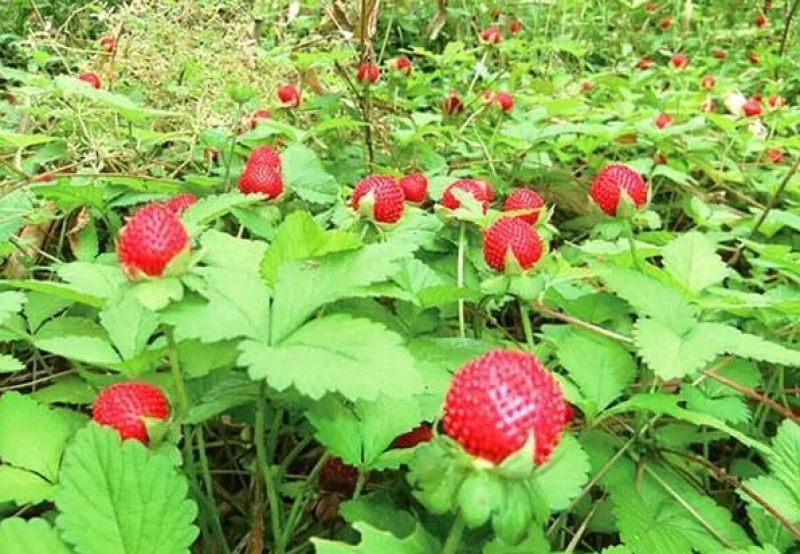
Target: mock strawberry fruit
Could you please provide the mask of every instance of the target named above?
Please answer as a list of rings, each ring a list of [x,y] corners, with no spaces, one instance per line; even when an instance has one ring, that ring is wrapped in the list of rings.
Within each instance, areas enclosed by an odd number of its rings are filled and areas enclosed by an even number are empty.
[[[421,173],[412,173],[400,179],[399,184],[403,191],[407,201],[418,204],[422,204],[427,200],[428,188],[428,181],[426,176]]]
[[[481,42],[485,45],[497,45],[501,43],[503,39],[502,31],[497,26],[493,26],[485,29],[480,33],[479,37]]]
[[[268,110],[264,109],[259,109],[253,113],[250,119],[250,129],[256,129],[260,123],[271,118],[271,114]]]
[[[247,161],[247,166],[256,165],[264,165],[274,170],[281,170],[282,166],[282,163],[280,155],[275,149],[270,146],[260,146],[251,151]]]
[[[150,204],[138,210],[123,228],[118,236],[118,257],[124,271],[130,278],[135,278],[143,274],[152,277],[161,276],[172,261],[191,246],[189,236],[183,224],[177,215],[161,204]]]
[[[159,387],[145,382],[123,382],[108,386],[99,393],[94,405],[92,417],[95,422],[102,426],[114,428],[123,440],[134,439],[146,445],[150,442],[145,418],[165,421],[170,415],[170,407],[167,398]]]
[[[669,16],[664,18],[663,18],[660,24],[661,28],[664,30],[669,30],[673,25],[673,18]]]
[[[238,184],[240,191],[245,194],[261,194],[265,195],[270,199],[275,199],[281,196],[284,191],[284,186],[282,176],[279,170],[265,163],[248,163],[239,179]]]
[[[760,64],[761,59],[759,54],[756,52],[751,52],[748,54],[748,58],[749,62],[753,65],[757,65]]]
[[[774,164],[779,164],[783,162],[784,156],[783,151],[777,148],[768,148],[765,154],[767,160]]]
[[[188,193],[181,193],[166,202],[165,206],[168,210],[177,215],[181,215],[184,211],[197,202],[198,198],[194,194]]]
[[[762,107],[760,101],[755,98],[750,98],[747,102],[743,104],[741,109],[745,116],[750,117],[756,117],[761,115],[762,111]]]
[[[116,51],[117,45],[116,41],[113,37],[109,36],[104,36],[99,40],[99,44],[102,49],[109,53],[113,53]]]
[[[366,86],[376,83],[380,78],[380,69],[373,62],[365,62],[360,65],[357,71],[356,78],[359,83]]]
[[[330,457],[323,465],[320,471],[318,479],[318,485],[321,492],[340,494],[347,496],[351,496],[356,488],[358,477],[358,470],[354,467],[344,463],[340,458]]]
[[[582,83],[581,88],[582,92],[587,94],[591,92],[595,86],[593,82],[589,80],[587,80]]]
[[[783,107],[787,105],[787,101],[783,96],[779,95],[770,95],[767,99],[767,103],[770,108],[774,109],[778,109]]]
[[[509,34],[514,35],[518,34],[519,33],[523,30],[523,26],[521,22],[518,20],[513,20],[509,22]]]
[[[504,272],[508,269],[507,262],[513,261],[517,267],[525,271],[531,268],[541,259],[543,252],[543,246],[541,238],[532,226],[518,218],[502,218],[492,224],[484,234],[483,253],[487,265],[498,272]]]
[[[442,195],[441,205],[449,210],[456,210],[461,207],[461,202],[455,192],[459,190],[471,196],[480,203],[484,214],[488,211],[489,204],[492,200],[493,194],[491,187],[488,183],[471,179],[462,179],[456,181],[447,187]]]
[[[301,94],[299,89],[296,85],[290,84],[284,84],[278,88],[276,93],[280,103],[283,108],[297,108],[301,102]]]
[[[674,69],[680,70],[684,69],[689,66],[690,60],[685,54],[681,53],[676,53],[671,60],[671,64]]]
[[[768,25],[769,21],[767,17],[764,13],[759,13],[756,18],[755,23],[758,28],[764,28]]]
[[[538,465],[545,463],[560,440],[567,416],[567,406],[558,382],[533,354],[510,350],[494,350],[469,362],[455,373],[445,401],[443,425],[445,432],[473,456],[498,464],[524,447],[529,440],[533,439],[535,446],[534,462]]]
[[[612,216],[616,215],[621,196],[621,191],[625,191],[637,208],[643,207],[648,202],[649,190],[647,184],[639,173],[625,165],[612,164],[607,166],[597,173],[590,190],[591,197],[604,213]]]
[[[727,58],[728,56],[727,52],[725,50],[717,49],[712,54],[715,59],[719,60],[723,60]]]
[[[460,94],[456,91],[452,91],[444,100],[442,104],[442,111],[445,116],[453,116],[462,112],[464,108],[464,105],[460,97]]]
[[[716,78],[712,75],[708,75],[703,77],[701,81],[701,88],[708,91],[714,89],[716,85]]]
[[[95,89],[100,89],[102,85],[100,78],[97,74],[90,72],[84,72],[79,75],[78,79],[88,84]]]
[[[491,101],[493,105],[499,109],[504,113],[510,113],[514,106],[514,98],[510,93],[506,92],[498,92],[493,95]]]
[[[392,444],[392,447],[396,449],[407,449],[416,447],[417,445],[429,442],[433,439],[434,435],[432,426],[427,423],[423,423],[411,431],[410,431],[396,438]]]
[[[356,185],[352,198],[352,206],[355,211],[363,214],[378,223],[391,224],[398,222],[403,215],[405,196],[404,191],[393,177],[384,175],[372,175],[362,180]]]
[[[538,221],[541,211],[545,204],[541,196],[533,190],[528,188],[517,188],[509,195],[504,204],[503,209],[504,212],[519,212],[519,215],[514,216],[532,225]]]
[[[637,62],[637,67],[642,70],[646,70],[652,68],[655,64],[655,63],[651,58],[647,57],[643,57]]]
[[[667,127],[673,124],[674,119],[670,114],[662,113],[657,116],[654,122],[655,126],[660,129]]]
[[[411,61],[408,57],[404,56],[400,56],[392,61],[391,66],[394,71],[407,77],[412,73],[413,66]]]

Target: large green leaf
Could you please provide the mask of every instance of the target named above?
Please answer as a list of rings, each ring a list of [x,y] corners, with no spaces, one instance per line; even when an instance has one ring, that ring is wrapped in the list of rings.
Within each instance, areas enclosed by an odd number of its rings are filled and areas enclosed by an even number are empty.
[[[153,333],[157,330],[159,323],[158,318],[155,313],[144,307],[132,294],[128,294],[117,302],[108,306],[100,314],[100,321],[107,332],[111,341],[124,360],[129,360],[144,352]]]
[[[74,546],[78,554],[186,554],[198,535],[198,529],[192,524],[197,515],[197,507],[187,496],[188,487],[185,478],[173,467],[171,458],[165,453],[153,453],[135,439],[122,442],[115,431],[92,424],[77,434],[73,443],[66,451],[60,476],[61,486],[56,498],[56,504],[60,512],[56,522],[65,540]]]
[[[18,505],[41,503],[46,500],[52,500],[56,490],[56,486],[35,473],[8,465],[0,465],[0,503],[12,502]],[[2,551],[2,545],[0,545],[0,554]]]
[[[122,360],[109,341],[104,330],[89,319],[73,317],[62,317],[48,322],[42,326],[36,334],[35,345],[39,348],[66,358],[80,361],[91,364],[108,366],[120,363]]]
[[[293,386],[302,394],[317,399],[329,392],[338,392],[350,399],[377,399],[380,394],[395,398],[404,398],[421,390],[422,380],[414,365],[414,360],[404,346],[402,338],[379,324],[363,319],[355,319],[339,314],[310,321],[275,347],[262,342],[246,341],[241,345],[240,365],[248,367],[251,379],[265,379],[274,389],[283,390]]]
[[[0,521],[0,554],[72,554],[72,550],[63,542],[57,533],[45,519],[36,518],[29,520],[18,518],[10,518]]]
[[[711,286],[718,284],[728,276],[730,270],[717,253],[713,243],[702,233],[694,231],[681,235],[663,248],[662,252],[664,268],[691,293],[697,294]]]
[[[589,458],[575,438],[570,435],[565,435],[546,464],[537,470],[536,476],[538,485],[542,493],[546,497],[551,511],[560,511],[568,508],[572,500],[576,498],[587,481],[590,468]]]
[[[26,296],[22,293],[14,291],[0,292],[0,325],[8,317],[13,314],[19,313],[22,309],[26,301]]]
[[[316,554],[441,554],[441,546],[439,542],[428,534],[419,524],[412,534],[405,538],[398,538],[389,532],[376,529],[363,522],[358,522],[352,526],[361,534],[361,542],[357,545],[353,545],[316,538],[310,539],[315,547]]]
[[[332,204],[337,200],[340,188],[334,177],[325,170],[315,152],[311,149],[300,144],[293,144],[282,152],[284,178],[287,188],[295,192],[305,201],[317,204],[326,205]]]

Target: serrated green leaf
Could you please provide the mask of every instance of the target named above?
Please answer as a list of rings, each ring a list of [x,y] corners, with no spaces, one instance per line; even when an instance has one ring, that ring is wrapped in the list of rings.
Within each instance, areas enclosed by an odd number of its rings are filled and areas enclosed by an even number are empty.
[[[0,521],[0,554],[72,554],[72,550],[62,541],[55,529],[44,519],[36,518],[29,520],[18,518],[11,518]]]
[[[353,527],[361,534],[361,540],[358,545],[354,545],[315,538],[310,539],[314,545],[316,554],[376,554],[380,553],[393,554],[441,554],[441,544],[418,525],[410,536],[403,538],[398,538],[388,532],[375,529],[364,522],[354,523]]]
[[[620,397],[623,391],[632,383],[636,376],[636,365],[630,353],[617,342],[597,335],[571,329],[566,337],[558,342],[557,353],[560,362],[567,370],[571,379],[578,385],[584,398],[589,402],[580,407],[588,416],[593,416],[604,409]]]
[[[234,208],[241,207],[260,202],[263,200],[257,195],[246,195],[236,192],[222,194],[204,197],[188,208],[182,216],[183,221],[190,235],[196,235],[203,226],[231,212]]]
[[[92,424],[78,433],[65,454],[60,478],[61,486],[56,498],[56,504],[60,513],[56,521],[64,539],[75,547],[78,554],[186,554],[198,535],[198,530],[193,524],[197,514],[197,507],[187,496],[188,488],[185,478],[177,473],[168,454],[152,452],[136,440],[121,442],[115,431]]]
[[[0,324],[2,324],[7,317],[13,314],[19,313],[22,309],[26,301],[26,296],[22,293],[14,291],[9,291],[5,292],[0,292]]]
[[[271,347],[261,342],[246,341],[240,346],[241,354],[238,364],[249,368],[250,377],[255,380],[265,379],[274,389],[283,390],[293,386],[302,394],[318,399],[330,392],[338,392],[350,399],[376,399],[382,394],[394,398],[403,398],[421,391],[422,381],[411,356],[402,344],[402,338],[379,324],[363,319],[355,319],[340,314],[313,320],[282,341],[279,345]]]
[[[329,205],[337,201],[340,188],[335,178],[325,170],[316,153],[311,149],[300,144],[293,144],[283,151],[281,155],[283,162],[284,178],[287,188],[295,192],[305,201],[321,205]]]
[[[768,458],[771,472],[794,494],[796,499],[800,500],[800,426],[787,418],[781,425],[773,441],[773,453]]]
[[[62,317],[48,322],[41,327],[36,335],[34,343],[40,349],[68,358],[91,364],[108,366],[120,363],[121,359],[109,341],[104,330],[92,321],[87,319],[68,317]]]
[[[0,354],[0,374],[7,373],[12,373],[20,371],[25,368],[24,364],[12,355],[4,354]]]
[[[581,447],[576,438],[571,435],[564,435],[554,451],[549,461],[536,471],[536,478],[539,488],[547,500],[550,510],[554,512],[565,510],[581,491],[588,479],[589,472],[591,468],[588,456]]]
[[[7,502],[13,502],[18,505],[35,504],[48,500],[52,500],[56,490],[56,486],[40,476],[32,472],[8,465],[0,465],[0,504]],[[2,553],[2,546],[0,542],[0,553]]]
[[[218,267],[249,272],[254,274],[258,273],[259,264],[267,247],[266,243],[239,238],[214,230],[210,230],[202,235],[200,242],[203,252],[203,261],[207,264]]]
[[[145,350],[152,335],[157,329],[159,325],[158,316],[143,306],[132,294],[127,294],[120,301],[106,307],[99,315],[100,321],[108,333],[110,339],[124,360],[129,360],[140,354]]]
[[[226,372],[216,372],[203,379],[193,380],[189,385],[192,396],[192,406],[184,419],[184,423],[193,425],[201,423],[224,412],[233,408],[258,401],[259,385],[253,382],[243,373],[239,371],[228,371]]]
[[[729,349],[729,353],[746,358],[789,366],[790,367],[800,367],[800,351],[787,348],[779,344],[767,341],[761,337],[755,335],[739,332],[735,344]]]
[[[699,232],[693,231],[679,236],[663,248],[662,253],[664,266],[671,275],[689,291],[694,294],[698,294],[707,288],[723,281],[729,275],[730,270],[717,253],[713,243],[706,236]]]
[[[128,281],[118,265],[108,265],[96,263],[77,262],[66,264],[61,264],[56,267],[56,274],[75,292],[91,297],[102,299],[107,299],[116,295],[119,290]]]

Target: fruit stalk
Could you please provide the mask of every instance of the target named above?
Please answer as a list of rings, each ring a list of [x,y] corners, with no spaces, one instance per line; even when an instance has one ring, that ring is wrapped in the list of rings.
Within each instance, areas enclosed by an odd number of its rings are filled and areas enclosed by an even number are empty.
[[[458,514],[451,528],[445,543],[441,552],[441,554],[456,554],[458,548],[461,542],[461,539],[466,526],[466,523],[461,514]]]
[[[528,305],[525,301],[521,300],[520,299],[519,304],[520,315],[527,345],[530,351],[534,349],[534,340],[531,319],[530,309]]]
[[[457,286],[460,292],[464,285],[464,274],[466,239],[466,223],[462,220],[459,225],[457,268]],[[459,328],[460,337],[464,339],[466,335],[465,320],[465,300],[459,297],[458,306]]]
[[[259,397],[256,414],[254,441],[256,449],[256,460],[259,474],[264,482],[270,509],[270,515],[273,538],[276,554],[282,554],[286,551],[281,549],[282,538],[280,505],[272,469],[267,456],[266,441],[267,397],[267,389],[266,384],[262,383],[259,393]]]
[[[640,271],[642,270],[637,254],[632,224],[630,221],[624,222],[624,231],[628,242],[630,253],[632,258],[633,264],[636,269]]]

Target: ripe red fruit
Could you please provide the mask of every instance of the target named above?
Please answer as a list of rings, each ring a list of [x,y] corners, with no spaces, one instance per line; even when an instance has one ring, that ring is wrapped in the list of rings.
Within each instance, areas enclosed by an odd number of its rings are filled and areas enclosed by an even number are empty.
[[[260,146],[251,151],[247,161],[247,166],[256,165],[264,165],[274,170],[280,170],[282,166],[280,155],[275,149],[270,146]]]
[[[159,387],[145,382],[124,382],[111,385],[102,390],[95,401],[92,417],[95,422],[102,426],[110,427],[117,431],[122,440],[135,439],[146,445],[150,442],[144,418],[150,418],[160,420],[165,420],[169,417],[170,409],[169,403],[166,397]]]
[[[161,204],[149,204],[138,210],[123,228],[118,236],[118,257],[124,271],[129,277],[134,278],[142,274],[152,277],[161,276],[169,264],[179,255],[190,247],[189,235],[178,216]]]
[[[94,73],[88,72],[84,72],[79,75],[78,79],[87,83],[91,86],[96,89],[100,89],[102,85],[101,81],[98,75]]]
[[[535,229],[529,224],[518,218],[502,218],[492,224],[484,234],[483,251],[487,265],[499,272],[504,272],[506,268],[506,263],[509,257],[513,258],[517,266],[525,271],[531,268],[541,259],[543,252],[543,245],[541,239]]]
[[[770,108],[777,109],[783,107],[787,105],[787,101],[783,96],[779,95],[770,95],[767,100],[767,103]]]
[[[718,60],[722,60],[726,59],[728,55],[726,51],[725,50],[717,49],[712,54],[714,58]]]
[[[750,63],[754,65],[758,65],[760,62],[760,55],[756,52],[750,52],[748,56],[748,59]]]
[[[767,26],[769,22],[767,16],[763,13],[759,13],[756,18],[755,23],[757,27],[762,28],[763,28]]]
[[[504,113],[509,113],[513,109],[514,105],[514,98],[510,93],[506,92],[498,92],[492,96],[491,100],[492,104],[502,111]]]
[[[535,224],[539,218],[541,209],[544,207],[545,203],[541,196],[532,189],[524,188],[517,188],[509,195],[504,204],[503,211],[507,212],[527,210],[527,212],[520,215],[514,216],[529,224]]]
[[[457,210],[462,204],[454,192],[456,190],[460,190],[465,192],[481,203],[483,213],[486,213],[493,196],[493,192],[490,185],[484,182],[471,179],[462,179],[454,182],[447,187],[443,194],[441,202],[442,206],[449,210]]]
[[[194,194],[188,193],[181,193],[166,202],[165,206],[168,210],[177,215],[180,215],[193,204],[197,203],[198,199]]]
[[[427,199],[428,185],[427,177],[421,173],[412,173],[401,178],[399,184],[403,191],[407,201],[418,204],[424,203]]]
[[[240,191],[245,194],[253,194],[257,193],[266,195],[270,199],[275,199],[281,196],[284,190],[284,185],[280,170],[265,163],[248,163],[239,179],[238,184]]]
[[[762,107],[760,102],[755,98],[751,98],[742,106],[742,110],[745,116],[749,117],[753,117],[760,116],[762,112]]]
[[[639,61],[637,65],[639,69],[644,70],[650,69],[650,68],[654,66],[655,63],[651,58],[647,57],[642,57]]]
[[[616,164],[612,164],[603,168],[595,177],[590,190],[590,195],[593,200],[603,212],[611,216],[616,215],[620,200],[622,189],[626,192],[638,209],[644,206],[648,199],[648,186],[640,174],[628,166]]]
[[[391,224],[399,221],[404,211],[405,192],[393,177],[384,175],[372,175],[359,182],[355,187],[351,201],[353,209],[357,212],[361,212],[363,207],[368,209],[368,217],[379,223]],[[368,202],[363,206],[361,204],[366,201]]]
[[[271,115],[269,111],[265,109],[259,109],[253,113],[250,119],[250,125],[251,129],[255,129],[262,121],[270,119]]]
[[[412,72],[413,68],[411,60],[405,56],[401,56],[393,60],[392,65],[393,70],[408,77]]]
[[[380,78],[380,69],[373,62],[364,62],[359,67],[356,76],[357,81],[363,85],[367,86],[376,83]]]
[[[774,164],[779,164],[783,161],[784,155],[782,150],[775,148],[768,148],[765,154],[767,160]]]
[[[670,16],[663,18],[660,24],[661,28],[664,30],[668,30],[672,27],[673,23],[673,18]]]
[[[451,116],[456,115],[463,111],[464,105],[460,98],[460,94],[456,91],[452,91],[444,100],[442,104],[442,110],[445,116]]]
[[[532,437],[535,442],[534,462],[538,465],[545,463],[560,440],[567,416],[567,406],[558,382],[533,354],[510,350],[495,350],[471,361],[458,370],[454,376],[445,401],[443,426],[446,433],[460,444],[470,454],[497,464],[521,449]]]
[[[716,112],[716,105],[713,99],[709,98],[702,103],[700,108],[702,112],[708,113],[712,113]]]
[[[116,51],[117,45],[116,41],[113,37],[109,36],[103,36],[99,41],[99,46],[104,50],[109,53],[113,53]]]
[[[357,468],[346,464],[339,458],[332,457],[325,462],[320,470],[318,481],[319,490],[323,492],[341,494],[346,496],[350,496],[354,493],[358,479],[358,472]]]
[[[523,26],[521,22],[517,20],[512,20],[509,24],[509,32],[511,35],[515,35],[522,31],[523,30]]]
[[[685,54],[681,53],[676,53],[673,57],[671,61],[673,68],[680,70],[684,69],[689,66],[690,60]]]
[[[717,82],[715,77],[711,75],[706,75],[701,81],[701,88],[704,90],[711,90],[715,88]]]
[[[671,115],[664,113],[657,115],[654,123],[657,128],[662,129],[669,126],[673,124],[674,119]]]
[[[587,80],[582,83],[581,88],[583,93],[588,93],[592,91],[594,87],[594,83],[591,80]]]
[[[498,28],[500,27],[492,26],[485,29],[481,32],[479,36],[481,43],[488,45],[496,45],[500,44],[503,40],[502,31]]]
[[[301,94],[299,88],[293,84],[284,84],[278,88],[276,93],[280,103],[283,108],[297,108],[301,102]]]
[[[434,437],[432,426],[427,423],[423,423],[411,431],[410,431],[396,438],[392,444],[392,447],[398,449],[404,449],[413,448],[420,444],[430,442]]]

